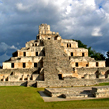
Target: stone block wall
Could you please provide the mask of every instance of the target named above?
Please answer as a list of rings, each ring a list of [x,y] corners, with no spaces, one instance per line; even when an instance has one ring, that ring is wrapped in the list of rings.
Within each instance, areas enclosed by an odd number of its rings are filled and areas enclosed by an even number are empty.
[[[97,84],[104,82],[109,82],[109,79],[92,79],[88,80],[84,79],[75,79],[75,78],[71,80],[63,80],[49,81],[37,81],[37,83],[36,83],[38,88],[44,87],[42,88],[49,87],[66,87],[79,86],[89,86]]]
[[[0,81],[4,81],[2,80],[7,81],[19,81],[30,80],[34,80],[32,79],[37,80],[40,78],[37,78],[41,75],[39,73],[41,72],[37,70],[39,69],[35,68],[32,68],[34,69],[0,69]]]
[[[89,67],[96,67],[96,62],[94,61],[90,62],[88,64]]]
[[[97,87],[92,87],[92,88],[91,92],[94,97],[99,98],[109,97],[109,86],[101,86]]]
[[[65,47],[66,48],[70,48],[68,49],[73,48],[78,48],[78,43],[77,42],[72,40],[68,40],[64,39],[64,41],[62,38],[61,42],[61,46]]]
[[[10,81],[12,82],[6,81],[4,82],[0,81],[0,86],[27,86],[27,81]]]
[[[97,61],[98,63],[98,67],[106,67],[106,66],[105,63],[106,65],[105,61]]]
[[[97,73],[99,70],[99,76],[100,74],[105,76],[105,78],[108,78],[109,71],[109,67],[103,67],[99,68],[95,67],[96,68],[92,67],[94,68],[76,68],[78,75],[81,75],[81,77],[85,77],[83,76],[87,74],[88,75],[95,74],[97,77]],[[98,78],[99,78],[99,77],[98,76]]]
[[[26,49],[27,48],[34,47],[41,45],[39,44],[41,43],[36,40],[32,40],[30,41],[25,44]]]
[[[36,52],[38,52],[38,56],[43,56],[43,52],[41,51],[43,51],[43,47],[33,47],[31,48],[29,49],[31,50],[18,50],[17,53],[18,51],[18,56],[16,57],[22,57],[31,56],[36,56]],[[25,56],[24,55],[25,52]]]
[[[37,56],[37,57],[24,57],[15,61],[3,62],[3,69],[16,69],[16,68],[34,68],[34,67],[38,67],[40,68],[43,67],[42,57],[43,58],[42,56]],[[36,63],[37,64],[37,66],[34,66],[34,63]],[[25,63],[25,66],[23,67],[23,63]],[[13,64],[13,65],[12,65]],[[13,66],[13,67],[12,67]]]
[[[65,48],[65,52],[69,55],[67,56],[75,56],[73,57],[77,56],[78,58],[78,56],[83,57],[88,57],[88,50],[83,48]]]
[[[11,67],[11,63],[9,62],[4,62],[3,65],[3,69],[10,69]]]

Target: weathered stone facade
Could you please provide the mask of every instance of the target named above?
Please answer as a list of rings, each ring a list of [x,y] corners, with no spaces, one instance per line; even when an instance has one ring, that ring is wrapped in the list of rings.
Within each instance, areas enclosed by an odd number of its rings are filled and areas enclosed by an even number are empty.
[[[33,83],[30,81],[36,81],[37,87],[53,87],[53,83],[56,88],[59,84],[59,87],[64,86],[69,86],[76,85],[76,83],[72,84],[73,81],[80,81],[77,83],[81,82],[81,85],[86,85],[85,81],[87,80],[87,84],[92,85],[89,81],[94,80],[93,84],[97,83],[98,79],[105,79],[105,77],[108,81],[109,68],[107,67],[106,69],[105,65],[105,61],[96,61],[92,58],[88,56],[88,50],[83,48],[78,48],[78,44],[76,41],[70,40],[62,39],[58,32],[57,33],[50,31],[50,26],[46,24],[41,24],[39,27],[39,33],[37,36],[36,40],[32,40],[26,43],[25,47],[22,48],[13,53],[11,58],[7,61],[3,63],[3,69],[0,70],[0,80],[3,81],[28,81],[28,85]],[[57,85],[54,83],[55,81]],[[65,82],[67,81],[68,83]]]
[[[55,98],[60,96],[62,99],[62,97],[68,99],[77,98],[81,99],[79,98],[83,98],[87,99],[87,98],[91,99],[96,98],[104,98],[109,97],[109,86],[97,86],[95,87],[77,87],[63,88],[45,88],[44,92],[51,97],[55,97]]]

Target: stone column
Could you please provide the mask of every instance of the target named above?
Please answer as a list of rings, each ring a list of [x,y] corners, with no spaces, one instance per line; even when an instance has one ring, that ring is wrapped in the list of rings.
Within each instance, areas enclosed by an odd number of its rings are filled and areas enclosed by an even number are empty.
[[[5,81],[5,76],[3,76],[3,81]]]
[[[24,75],[22,75],[22,81],[24,81]]]
[[[27,77],[27,81],[30,80],[30,76],[28,74]]]
[[[8,76],[8,81],[10,81],[10,76]]]

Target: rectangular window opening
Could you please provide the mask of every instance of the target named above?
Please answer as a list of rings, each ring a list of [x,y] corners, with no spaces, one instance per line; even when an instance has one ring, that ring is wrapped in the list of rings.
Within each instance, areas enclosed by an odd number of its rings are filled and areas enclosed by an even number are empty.
[[[23,56],[26,56],[26,52],[23,52]]]
[[[14,63],[11,63],[11,68],[14,68]]]
[[[38,52],[36,52],[36,56],[38,56]]]
[[[76,67],[78,67],[78,63],[76,63]]]
[[[84,57],[84,53],[82,53],[83,58]]]
[[[96,67],[98,67],[98,62],[96,62]]]
[[[58,74],[59,79],[62,80],[62,74]]]
[[[73,52],[71,52],[71,56],[73,56]]]
[[[26,67],[24,62],[23,64],[23,68],[25,68]]]
[[[34,67],[37,67],[37,63],[34,63]]]
[[[86,67],[88,67],[88,64],[86,64]]]
[[[71,44],[69,43],[68,42],[67,47],[71,47]]]

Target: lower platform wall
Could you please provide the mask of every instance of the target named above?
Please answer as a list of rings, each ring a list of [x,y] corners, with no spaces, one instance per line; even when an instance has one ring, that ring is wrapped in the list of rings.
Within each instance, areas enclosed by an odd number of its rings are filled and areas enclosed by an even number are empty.
[[[72,80],[61,80],[57,81],[59,80],[55,81],[37,81],[36,85],[37,85],[38,88],[54,87],[67,87],[80,86],[88,86],[95,85],[100,83],[109,82],[109,79],[92,79],[88,80],[84,79],[76,79]]]
[[[0,69],[0,81],[19,81],[24,80],[22,81],[26,80],[30,79],[28,80],[33,80],[37,78],[38,78],[39,74],[38,75],[39,71],[37,68],[33,68],[35,69]]]
[[[66,87],[81,86],[89,86],[101,83],[108,82],[109,82],[109,79],[97,79],[93,80],[95,79],[90,80],[80,79],[75,79],[73,80],[64,80],[50,81],[7,81],[3,82],[3,81],[0,82],[0,86],[34,86],[38,88],[54,87]]]
[[[6,81],[4,82],[0,82],[0,86],[27,86],[27,81],[16,81],[14,82],[10,81],[12,82]]]

